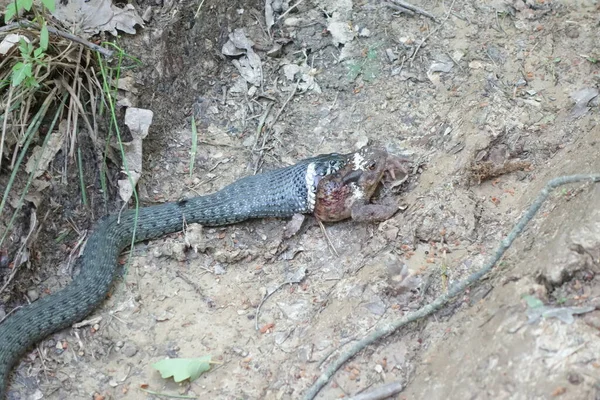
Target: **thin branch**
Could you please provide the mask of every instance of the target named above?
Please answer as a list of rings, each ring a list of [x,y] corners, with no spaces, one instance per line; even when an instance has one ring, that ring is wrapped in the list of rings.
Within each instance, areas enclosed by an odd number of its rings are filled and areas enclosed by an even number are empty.
[[[276,288],[270,292],[266,293],[257,307],[255,318],[255,328],[258,332],[259,328],[259,317],[261,308],[268,298],[269,298],[276,292],[286,285],[299,284],[305,279],[306,275],[304,272],[301,276],[297,277],[292,277],[287,281],[282,283]]]
[[[388,384],[380,386],[372,390],[367,391],[359,394],[355,396],[348,398],[348,400],[383,400],[391,397],[399,393],[403,390],[403,386],[402,382],[393,382]]]
[[[385,2],[382,2],[383,5],[389,8],[391,8],[401,13],[405,13],[411,16],[414,16],[416,13],[406,8],[402,7],[398,5],[387,2],[383,1]]]
[[[437,20],[434,15],[418,7],[401,0],[389,0],[393,3],[394,3],[400,7],[409,10],[413,12],[427,17],[437,22]]]
[[[333,362],[311,387],[304,396],[304,400],[312,400],[328,382],[339,368],[363,349],[380,339],[393,333],[400,328],[410,323],[426,317],[439,310],[468,287],[477,282],[493,268],[513,242],[522,232],[526,226],[536,214],[549,196],[550,192],[558,187],[568,184],[587,181],[600,182],[600,174],[582,174],[578,175],[564,176],[550,180],[540,192],[537,197],[510,232],[502,241],[494,253],[482,268],[454,286],[446,293],[436,298],[433,302],[410,314],[395,321],[385,324],[353,345],[350,349]]]
[[[298,0],[296,3],[291,6],[283,13],[277,18],[277,21],[281,20],[284,16],[285,16],[292,10],[302,3],[305,0]]]
[[[107,58],[112,58],[114,52],[110,50],[79,37],[68,32],[62,31],[56,28],[51,26],[47,26],[48,32],[53,34],[83,45],[91,49],[100,53]],[[39,29],[40,27],[33,23],[25,20],[20,21],[11,23],[4,26],[0,28],[0,33],[10,31],[21,28],[26,27],[28,28]]]

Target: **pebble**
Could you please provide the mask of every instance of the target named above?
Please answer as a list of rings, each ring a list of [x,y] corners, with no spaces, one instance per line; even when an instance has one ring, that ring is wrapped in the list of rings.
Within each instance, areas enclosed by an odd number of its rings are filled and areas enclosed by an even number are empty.
[[[303,21],[301,18],[289,17],[291,18],[286,18],[284,21],[284,25],[288,27],[296,27],[301,25]]]
[[[249,353],[247,351],[237,347],[235,347],[231,349],[235,354],[241,357],[247,357]]]
[[[133,344],[129,342],[128,342],[124,344],[121,350],[122,353],[127,357],[133,357],[138,351],[137,347]]]
[[[39,297],[39,292],[35,289],[29,289],[27,292],[27,296],[31,302],[32,302],[36,301]]]

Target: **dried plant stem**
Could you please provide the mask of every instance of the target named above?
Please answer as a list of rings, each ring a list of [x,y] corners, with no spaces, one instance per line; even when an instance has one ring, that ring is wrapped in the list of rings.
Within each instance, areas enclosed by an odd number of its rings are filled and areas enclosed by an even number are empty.
[[[70,33],[62,31],[56,28],[51,26],[47,26],[48,32],[55,35],[62,37],[69,40],[83,45],[93,50],[98,52],[107,58],[111,58],[114,53],[112,50],[106,49],[100,46]],[[28,28],[39,29],[39,26],[34,23],[24,20],[19,21],[11,23],[4,26],[0,28],[0,33],[10,31],[24,27]]]

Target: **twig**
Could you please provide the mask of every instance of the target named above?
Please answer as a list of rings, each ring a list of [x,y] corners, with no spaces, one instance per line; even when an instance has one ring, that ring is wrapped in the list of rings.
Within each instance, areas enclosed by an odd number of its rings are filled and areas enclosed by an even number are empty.
[[[321,220],[317,219],[317,221],[322,231],[323,235],[324,235],[329,246],[336,257],[339,257],[339,253],[337,251],[335,247],[330,239],[329,235],[328,235],[325,227]]]
[[[255,174],[257,173],[260,166],[260,162],[264,153],[265,146],[268,135],[270,131],[277,121],[281,115],[286,106],[295,94],[297,91],[299,86],[300,80],[297,81],[295,86],[277,113],[272,121],[268,124],[266,132],[263,138],[262,144],[257,162],[256,161],[254,173]]]
[[[6,106],[4,114],[4,118],[1,137],[0,142],[0,168],[2,162],[3,148],[5,140],[5,135],[7,128],[7,123],[11,113],[11,104],[14,86],[10,85]]]
[[[298,0],[296,3],[291,6],[283,13],[277,18],[277,22],[278,21],[280,20],[292,10],[303,2],[305,0]]]
[[[311,387],[304,396],[304,400],[312,400],[333,376],[338,369],[346,362],[352,358],[360,351],[383,337],[387,336],[406,325],[430,315],[444,306],[453,298],[478,281],[491,270],[539,210],[541,206],[547,199],[551,191],[563,185],[585,181],[600,182],[600,174],[582,174],[578,175],[564,176],[550,180],[540,192],[537,197],[510,232],[502,241],[494,253],[481,269],[455,285],[446,293],[436,298],[433,302],[410,314],[395,321],[385,324],[353,345],[350,349],[333,362]]]
[[[139,389],[149,394],[158,396],[170,398],[185,399],[197,399],[198,397],[187,395],[172,394],[159,392],[140,387]]]
[[[395,395],[399,393],[403,390],[403,386],[402,382],[393,382],[374,389],[367,392],[362,393],[352,397],[348,398],[348,400],[381,400],[386,399]]]
[[[297,92],[300,82],[300,80],[298,79],[294,88],[278,112],[273,120],[270,124],[271,127],[275,124],[281,115],[286,106],[295,94]]]
[[[176,271],[176,276],[177,276],[184,281],[189,285],[195,290],[198,295],[204,296],[200,287],[194,282],[181,272],[177,270]],[[209,272],[213,273],[210,271],[209,271]]]
[[[276,292],[286,285],[297,284],[302,282],[306,276],[305,272],[302,276],[294,279],[293,277],[287,281],[281,284],[276,288],[270,292],[265,294],[262,299],[257,308],[255,319],[255,329],[259,331],[259,318],[260,310],[262,306],[266,301],[270,297]]]
[[[102,47],[72,34],[68,32],[61,31],[56,28],[51,26],[47,26],[48,32],[72,41],[83,45],[91,49],[100,53],[107,58],[112,58],[114,52],[111,50]],[[24,27],[30,28],[39,29],[40,27],[33,23],[25,20],[20,21],[11,23],[0,28],[0,33]]]
[[[420,8],[400,0],[389,0],[393,3],[394,3],[402,8],[412,11],[415,13],[425,16],[435,21],[437,21],[434,15]]]
[[[265,127],[266,120],[274,104],[275,103],[271,102],[267,104],[267,105],[259,121],[258,125],[256,129],[256,136],[254,145],[252,149],[256,150],[264,125]],[[262,149],[256,162],[254,170],[254,174],[256,174],[260,166],[260,161],[262,157]],[[263,144],[265,141],[263,139]],[[267,135],[267,133],[264,134]],[[263,147],[265,146],[260,146]]]
[[[415,16],[415,12],[401,6],[387,2],[384,1],[382,4],[397,11],[401,13],[405,13],[411,16]]]
[[[199,5],[194,16],[194,19],[197,19],[200,13],[200,11],[203,5],[205,0],[202,0],[199,4]]]
[[[419,44],[415,50],[412,56],[411,55],[410,64],[412,65],[413,62],[418,52],[422,46],[429,38],[430,37],[440,29],[451,14],[451,13],[455,0],[453,0],[445,17],[444,18],[437,27],[428,34]],[[397,3],[399,1],[395,0],[391,0]]]

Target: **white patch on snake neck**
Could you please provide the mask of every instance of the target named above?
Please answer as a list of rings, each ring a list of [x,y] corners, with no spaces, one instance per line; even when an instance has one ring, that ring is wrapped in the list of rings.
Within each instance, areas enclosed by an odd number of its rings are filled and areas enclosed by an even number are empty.
[[[309,163],[307,169],[305,177],[305,183],[307,191],[307,206],[308,212],[313,213],[316,201],[316,193],[315,180],[316,176],[315,165],[314,163]]]
[[[359,153],[361,152],[355,152],[353,158],[353,162],[356,170],[365,170],[366,168],[366,161],[364,157]]]

